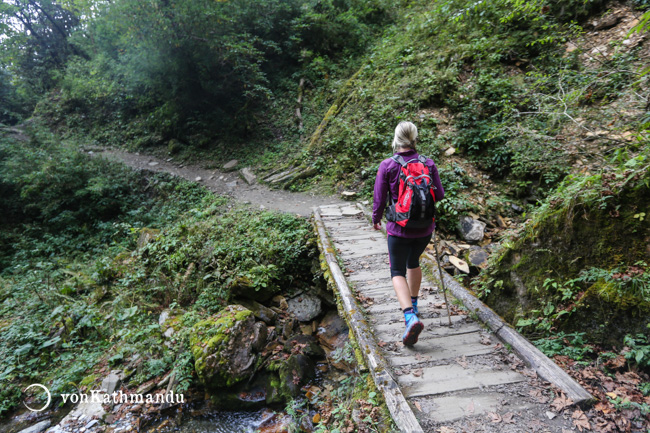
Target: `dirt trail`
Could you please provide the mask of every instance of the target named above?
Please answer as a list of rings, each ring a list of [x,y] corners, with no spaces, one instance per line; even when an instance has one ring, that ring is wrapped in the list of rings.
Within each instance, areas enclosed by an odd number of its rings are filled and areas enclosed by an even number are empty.
[[[283,190],[274,190],[265,185],[256,182],[250,185],[240,176],[239,171],[224,172],[216,169],[206,169],[196,165],[185,165],[170,158],[166,160],[154,156],[112,149],[99,152],[102,157],[123,163],[134,169],[168,173],[192,181],[199,183],[211,191],[221,195],[229,195],[237,202],[263,209],[272,209],[295,214],[304,217],[310,217],[313,207],[330,204],[343,204],[342,200],[335,197],[322,196],[308,193],[295,193]]]

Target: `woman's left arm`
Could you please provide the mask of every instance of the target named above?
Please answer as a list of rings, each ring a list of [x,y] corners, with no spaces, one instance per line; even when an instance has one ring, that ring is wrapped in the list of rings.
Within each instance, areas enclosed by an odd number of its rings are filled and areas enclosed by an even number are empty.
[[[373,224],[379,224],[383,215],[387,201],[388,187],[388,182],[386,176],[386,169],[385,164],[381,163],[378,170],[374,186],[373,209]]]

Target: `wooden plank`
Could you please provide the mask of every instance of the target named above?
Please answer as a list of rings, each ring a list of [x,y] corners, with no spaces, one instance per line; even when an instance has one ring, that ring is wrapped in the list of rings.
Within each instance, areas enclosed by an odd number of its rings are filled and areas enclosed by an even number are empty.
[[[349,287],[334,255],[318,208],[314,208],[314,221],[322,248],[321,249],[330,270],[330,274],[337,288],[344,314],[359,346],[363,356],[371,373],[376,386],[382,393],[392,417],[401,432],[406,433],[424,433],[409,405],[396,382],[389,373],[387,364],[383,357],[375,341],[369,326],[362,313]]]
[[[447,273],[443,271],[443,276],[445,287],[485,324],[505,343],[511,346],[521,359],[529,366],[536,371],[541,378],[552,383],[565,392],[567,396],[576,403],[582,405],[586,405],[596,400],[593,396],[555,363],[547,357],[532,344],[507,324],[503,319],[466,289]],[[431,267],[437,266],[434,258],[428,254],[424,254]],[[437,273],[433,272],[434,278],[440,283]]]
[[[350,274],[349,279],[352,281],[362,281],[360,282],[372,280],[379,278],[390,278],[390,273],[388,269],[379,271],[375,270],[364,270],[360,272],[354,272]]]
[[[448,323],[446,318],[425,319],[421,319],[425,327],[423,332],[418,339],[420,341],[426,338],[435,338],[453,335],[467,334],[477,332],[482,330],[481,326],[476,323],[464,323],[460,326],[440,326],[440,322]],[[383,341],[400,341],[403,331],[402,327],[397,327],[393,324],[378,324],[373,327],[377,339]],[[453,318],[459,316],[451,316]]]
[[[472,356],[489,354],[493,352],[493,347],[488,345],[481,344],[479,335],[476,333],[471,333],[427,339],[420,341],[415,345],[411,347],[402,347],[398,354],[386,353],[386,357],[393,366],[415,365],[421,363],[434,361],[451,360],[453,363],[455,359],[464,356]],[[423,333],[428,332],[425,326]]]
[[[533,408],[535,404],[524,404],[520,398],[502,393],[496,392],[484,392],[476,390],[471,390],[459,394],[440,396],[436,396],[432,398],[422,399],[419,403],[422,410],[422,416],[433,422],[440,423],[449,423],[464,418],[480,416],[490,412],[497,412],[502,406],[502,402],[506,402],[508,411],[524,411]]]
[[[478,370],[466,369],[456,364],[422,368],[419,377],[409,374],[398,376],[397,381],[402,386],[404,394],[409,398],[430,395],[438,395],[453,392],[474,389],[480,389],[491,386],[516,383],[526,380],[525,376],[510,370],[500,370],[484,369]]]

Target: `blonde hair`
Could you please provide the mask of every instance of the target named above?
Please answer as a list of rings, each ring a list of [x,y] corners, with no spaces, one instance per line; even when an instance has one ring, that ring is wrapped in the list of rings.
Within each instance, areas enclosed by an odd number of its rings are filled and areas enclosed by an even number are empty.
[[[401,121],[395,129],[395,133],[392,145],[393,152],[397,152],[401,149],[411,149],[415,150],[415,145],[418,134],[417,128],[412,122],[406,121]]]

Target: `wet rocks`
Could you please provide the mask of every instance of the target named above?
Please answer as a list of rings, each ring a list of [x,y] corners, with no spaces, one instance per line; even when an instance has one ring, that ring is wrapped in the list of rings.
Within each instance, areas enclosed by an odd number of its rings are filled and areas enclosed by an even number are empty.
[[[195,370],[200,381],[208,388],[228,387],[247,378],[252,374],[257,357],[256,348],[260,346],[259,340],[261,331],[256,324],[253,313],[249,310],[240,305],[230,305],[217,314],[194,325],[190,333],[190,341],[192,354],[195,360]]]
[[[50,420],[45,420],[26,428],[17,433],[38,433],[42,432],[50,426],[51,422]]]
[[[300,322],[308,322],[319,316],[322,312],[322,307],[320,298],[314,295],[305,293],[288,300],[288,311],[294,315]]]
[[[310,335],[298,334],[290,338],[285,342],[284,349],[289,352],[293,351],[297,351],[311,357],[320,358],[325,357],[325,351],[319,346],[316,338]]]
[[[287,361],[282,363],[279,370],[280,385],[282,389],[282,392],[294,396],[298,395],[300,392],[300,388],[306,384],[315,377],[315,364],[308,356],[301,354],[296,354],[289,357]]]
[[[477,243],[483,240],[484,236],[484,232],[486,224],[473,218],[469,216],[464,216],[459,219],[458,230],[461,237],[466,241],[472,243]]]
[[[328,359],[333,366],[341,370],[349,371],[352,367],[335,355],[343,348],[349,340],[349,329],[345,321],[340,317],[336,311],[330,311],[320,322],[317,333],[317,338],[325,352]]]

